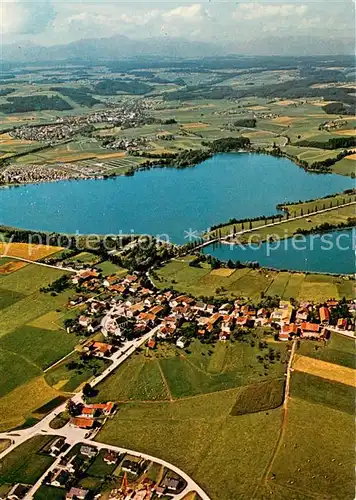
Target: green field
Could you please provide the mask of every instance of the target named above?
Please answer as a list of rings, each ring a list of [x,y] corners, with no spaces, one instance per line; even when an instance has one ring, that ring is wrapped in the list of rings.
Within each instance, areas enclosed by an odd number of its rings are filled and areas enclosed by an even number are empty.
[[[239,390],[220,392],[194,398],[194,405],[192,400],[183,400],[172,402],[140,403],[129,403],[120,405],[120,410],[114,418],[108,422],[98,436],[100,441],[119,445],[158,456],[176,465],[192,476],[207,492],[213,500],[230,500],[234,498],[251,498],[256,482],[262,475],[266,462],[276,443],[280,418],[280,409],[259,413],[235,417],[230,415]]]
[[[282,446],[273,465],[272,472],[275,476],[274,482],[269,480],[268,484],[276,484],[285,488],[289,495],[293,495],[294,491],[305,493],[306,498],[352,500],[354,496],[354,416],[327,406],[322,400],[322,404],[316,404],[310,400],[293,397],[293,392],[289,405],[287,427]],[[341,398],[341,407],[345,406],[342,399],[346,395],[342,394]],[[338,390],[333,392],[338,398]],[[327,389],[331,390],[328,383]],[[285,498],[291,498],[286,494]]]
[[[159,345],[155,352],[141,353],[129,359],[97,387],[98,394],[93,401],[104,401],[108,400],[123,401],[154,401],[194,397],[206,393],[233,389],[240,386],[260,382],[261,380],[282,378],[285,369],[286,345],[272,341],[272,334],[261,329],[257,329],[250,333],[245,335],[243,341],[227,342],[218,342],[214,345],[210,344],[204,344],[198,340],[193,340],[184,352],[172,345],[166,344]],[[257,355],[267,355],[269,348],[280,354],[280,359],[271,362],[267,361],[263,364],[257,362]],[[261,348],[259,344],[260,339],[268,339],[266,347]]]
[[[40,477],[53,462],[54,458],[48,455],[41,453],[42,449],[55,438],[52,436],[35,436],[16,448],[10,453],[0,460],[0,468],[1,472],[0,479],[0,483],[16,483],[35,484]]]
[[[20,425],[26,420],[31,419],[36,410],[66,392],[72,392],[95,373],[100,371],[107,365],[103,361],[94,361],[97,366],[85,367],[80,371],[69,370],[61,365],[46,373],[46,380],[43,371],[68,354],[81,342],[82,338],[73,334],[68,334],[62,324],[68,313],[66,307],[71,290],[65,291],[55,296],[40,292],[40,288],[47,286],[63,275],[63,271],[39,266],[35,264],[30,264],[14,272],[0,276],[0,377],[0,400],[1,429],[6,429]],[[80,358],[78,354],[74,355],[74,360]]]
[[[301,342],[298,353],[307,356],[343,366],[354,368],[356,367],[355,362],[355,341],[351,338],[345,337],[336,333],[332,333],[330,339],[324,344],[312,341],[308,342]]]
[[[218,270],[212,271],[210,265],[203,262],[199,268],[189,266],[189,258],[181,261],[175,260],[171,261],[156,271],[155,283],[158,288],[172,288],[180,292],[186,292],[198,297],[213,297],[226,298],[243,297],[254,302],[260,301],[261,293],[272,296],[277,295],[284,299],[288,300],[292,297],[298,300],[312,300],[321,302],[331,298],[341,298],[345,296],[351,299],[354,295],[353,287],[354,281],[342,277],[317,274],[309,274],[266,270],[245,268],[233,270],[229,276],[220,275]]]

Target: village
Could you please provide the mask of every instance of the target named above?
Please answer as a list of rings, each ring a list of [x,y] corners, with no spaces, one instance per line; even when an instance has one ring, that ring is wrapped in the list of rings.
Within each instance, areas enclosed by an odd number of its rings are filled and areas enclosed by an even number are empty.
[[[147,347],[153,349],[157,343],[168,340],[183,350],[189,343],[191,337],[195,337],[208,341],[227,341],[234,332],[257,327],[272,328],[275,340],[284,342],[296,338],[303,340],[328,340],[331,331],[352,335],[356,305],[353,301],[337,300],[331,299],[322,304],[307,302],[298,303],[282,300],[274,307],[266,306],[258,308],[241,299],[220,304],[215,301],[209,304],[185,294],[179,294],[171,290],[161,291],[155,289],[147,278],[144,283],[135,273],[121,278],[116,275],[104,277],[95,269],[82,269],[72,278],[72,282],[83,291],[70,301],[69,307],[76,307],[85,304],[85,308],[78,317],[68,322],[67,327],[68,331],[91,334],[100,331],[106,339],[102,342],[94,341],[85,347],[86,351],[95,356],[110,358],[120,344],[126,340],[139,337],[156,327],[156,333],[147,343]],[[189,322],[189,337],[182,335],[181,326]],[[88,292],[97,292],[103,290],[100,299],[88,296]]]
[[[161,498],[178,498],[187,486],[187,482],[174,471],[143,456],[123,452],[115,447],[88,442],[72,444],[66,437],[54,435],[52,439],[37,452],[42,456],[51,457],[53,463],[35,487],[20,483],[13,485],[4,498],[11,500],[30,499],[37,490],[45,492],[55,498],[62,498],[68,500],[90,500],[94,498],[101,498],[101,490],[106,494],[105,498],[112,500],[157,500]]]

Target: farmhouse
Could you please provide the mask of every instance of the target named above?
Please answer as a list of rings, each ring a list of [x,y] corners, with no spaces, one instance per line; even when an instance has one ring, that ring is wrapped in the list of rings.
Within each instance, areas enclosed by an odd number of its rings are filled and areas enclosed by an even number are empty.
[[[319,308],[320,321],[324,324],[328,324],[330,319],[330,313],[328,308],[324,306],[323,306]]]
[[[108,451],[105,455],[103,459],[105,463],[106,463],[109,465],[113,465],[117,463],[118,459],[118,454],[112,451]]]
[[[301,325],[301,337],[308,338],[313,337],[317,337],[319,336],[320,328],[320,324],[318,324],[307,322],[303,322]]]
[[[83,429],[92,429],[94,425],[95,421],[93,418],[77,417],[73,417],[70,421],[70,425],[73,427],[77,427]]]

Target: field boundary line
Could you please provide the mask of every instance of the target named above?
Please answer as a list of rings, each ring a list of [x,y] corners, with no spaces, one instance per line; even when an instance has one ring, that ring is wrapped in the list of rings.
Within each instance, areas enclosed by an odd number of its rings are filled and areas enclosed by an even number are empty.
[[[166,387],[170,402],[174,402],[175,401],[173,397],[167,380],[165,376],[162,368],[160,364],[159,359],[156,358],[156,362],[157,362],[160,373],[163,383],[165,386]]]

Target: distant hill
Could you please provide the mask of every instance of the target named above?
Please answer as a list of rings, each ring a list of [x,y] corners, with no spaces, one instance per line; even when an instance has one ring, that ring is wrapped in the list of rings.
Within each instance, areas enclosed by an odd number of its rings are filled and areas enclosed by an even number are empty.
[[[227,52],[217,44],[189,41],[179,38],[150,38],[142,40],[134,40],[121,35],[117,35],[109,38],[100,38],[79,40],[65,45],[57,45],[46,47],[30,44],[28,43],[23,45],[13,44],[2,46],[1,55],[2,60],[7,61],[29,62],[78,59],[89,60],[95,60],[99,59],[112,60],[142,56],[156,56],[173,58],[192,57],[190,58],[222,55]]]
[[[287,39],[278,37],[258,38],[251,40],[238,40],[234,43],[227,42],[215,43],[192,41],[181,38],[165,37],[155,37],[138,40],[119,35],[107,38],[97,38],[80,40],[67,44],[44,47],[30,43],[2,45],[1,56],[2,61],[17,62],[28,62],[72,60],[115,60],[138,57],[153,56],[172,58],[195,58],[236,54],[252,56],[259,55],[263,56],[268,55],[297,56],[353,54],[354,46],[354,38],[336,39],[329,40],[307,37],[288,37]]]

